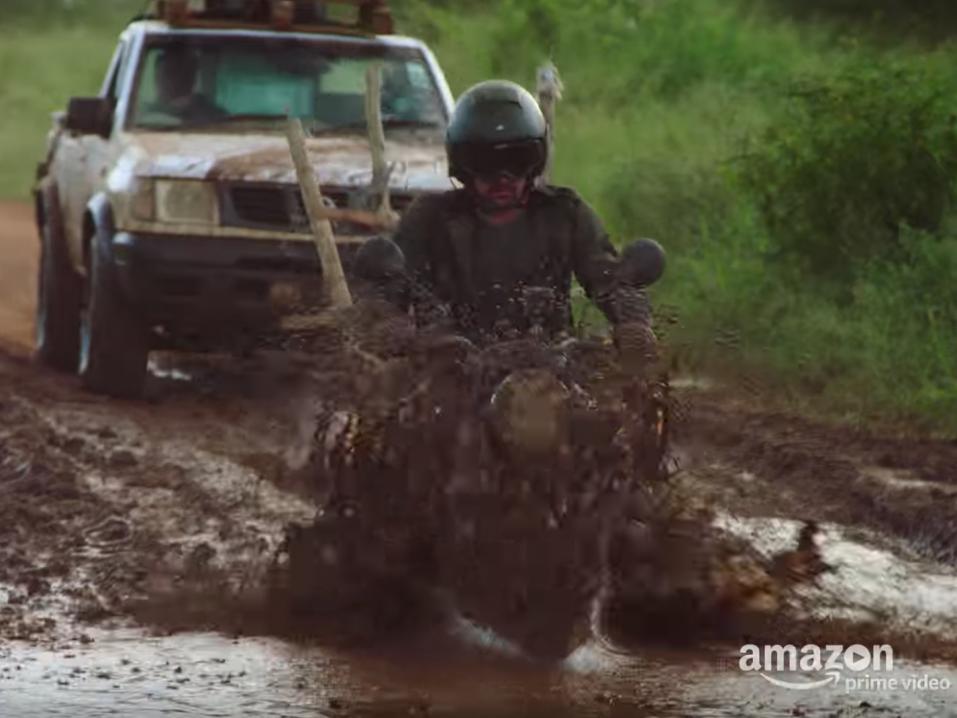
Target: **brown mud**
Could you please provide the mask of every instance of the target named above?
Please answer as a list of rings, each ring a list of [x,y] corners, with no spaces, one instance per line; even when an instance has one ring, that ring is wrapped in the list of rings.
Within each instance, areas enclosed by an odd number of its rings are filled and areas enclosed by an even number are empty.
[[[957,518],[952,511],[957,490],[957,440],[938,440],[872,435],[861,429],[836,428],[791,415],[768,412],[729,397],[726,393],[702,392],[685,400],[692,406],[685,431],[690,440],[713,456],[720,456],[724,467],[760,475],[773,483],[773,494],[767,498],[781,513],[793,516],[800,505],[809,518],[865,527],[902,539],[912,550],[929,559],[952,564],[957,563]]]
[[[899,675],[928,674],[957,680],[957,523],[952,518],[957,485],[957,446],[952,442],[874,436],[862,431],[828,427],[694,387],[678,390],[682,409],[676,423],[677,493],[769,562],[790,555],[808,521],[817,522],[822,573],[795,577],[787,618],[700,634],[708,641],[590,642],[561,666],[541,669],[510,656],[500,639],[471,624],[425,620],[417,631],[364,648],[342,648],[278,616],[264,590],[287,524],[311,522],[320,491],[302,470],[314,426],[314,403],[295,360],[275,352],[244,360],[155,357],[146,402],[117,402],[85,394],[74,379],[40,368],[29,358],[37,242],[28,207],[0,206],[2,297],[0,308],[0,658],[0,715],[191,715],[862,715],[952,715],[957,702],[954,691],[825,690],[811,693],[782,689],[737,670],[737,648],[745,641],[893,644]],[[800,573],[808,566],[781,560],[781,575]]]

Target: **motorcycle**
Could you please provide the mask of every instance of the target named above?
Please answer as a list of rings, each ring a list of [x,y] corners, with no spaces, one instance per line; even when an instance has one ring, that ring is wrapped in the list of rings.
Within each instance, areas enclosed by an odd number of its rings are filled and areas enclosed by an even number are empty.
[[[344,616],[359,617],[365,631],[376,633],[402,622],[422,596],[439,597],[465,618],[490,629],[529,656],[548,660],[563,659],[592,634],[596,610],[629,579],[614,559],[633,522],[646,515],[667,475],[667,382],[651,375],[654,347],[643,289],[660,275],[664,263],[660,247],[646,239],[624,252],[623,279],[613,298],[617,320],[613,341],[546,335],[539,322],[524,334],[479,343],[450,332],[417,330],[383,303],[366,305],[378,321],[355,322],[337,335],[341,365],[332,373],[349,381],[320,409],[312,467],[328,491],[313,525],[290,527],[284,549],[283,586],[291,610],[343,624]],[[386,291],[404,282],[401,255],[387,240],[371,240],[357,259],[359,274]],[[547,288],[528,288],[523,296],[530,317],[545,316],[550,298]],[[392,341],[382,342],[382,325],[392,332]]]

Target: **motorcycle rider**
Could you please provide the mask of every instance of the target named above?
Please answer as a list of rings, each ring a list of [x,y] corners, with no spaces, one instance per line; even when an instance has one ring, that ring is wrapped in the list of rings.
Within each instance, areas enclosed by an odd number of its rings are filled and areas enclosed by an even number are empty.
[[[637,401],[654,341],[645,287],[660,275],[665,257],[655,242],[637,242],[618,255],[595,212],[573,190],[540,183],[549,153],[547,124],[534,98],[517,84],[492,80],[471,88],[459,99],[448,127],[447,145],[450,173],[463,187],[438,195],[422,196],[406,211],[393,241],[381,238],[367,240],[356,255],[353,273],[370,284],[372,298],[412,309],[419,326],[448,328],[423,342],[433,358],[455,361],[408,365],[429,378],[405,395],[405,374],[398,383],[403,397],[385,421],[365,421],[362,409],[329,412],[320,429],[321,449],[317,456],[334,488],[312,530],[291,541],[289,566],[305,579],[304,603],[315,607],[316,596],[355,607],[403,594],[403,585],[436,584],[494,616],[496,626],[534,656],[564,657],[587,623],[601,570],[605,534],[614,548],[621,544],[618,513],[631,507],[624,500],[607,503],[558,499],[578,490],[578,474],[610,476],[613,470],[649,479],[661,465],[662,434],[645,436],[660,421],[656,402]],[[570,425],[573,401],[564,382],[548,368],[522,361],[541,347],[538,342],[507,342],[482,349],[521,349],[519,371],[511,371],[512,354],[486,356],[488,364],[462,362],[459,352],[473,348],[459,333],[481,344],[530,332],[557,338],[572,328],[570,297],[573,276],[616,327],[616,338],[628,380],[619,387],[626,420],[610,427],[607,412],[576,413],[574,447]],[[386,384],[370,383],[376,407],[382,406]],[[567,507],[587,504],[591,513],[568,518]],[[502,562],[508,540],[525,548]],[[574,531],[552,531],[566,519]],[[489,574],[497,580],[485,595]],[[316,556],[335,557],[317,566]],[[563,344],[573,355],[577,342]],[[580,368],[571,358],[564,366]],[[405,315],[398,324],[409,330]]]
[[[627,313],[646,327],[646,333],[653,344],[650,307],[642,287],[656,279],[665,260],[658,244],[646,240],[627,262],[616,251],[594,210],[572,189],[547,185],[540,181],[549,153],[548,126],[537,103],[529,92],[512,82],[494,80],[476,84],[459,98],[448,126],[446,143],[450,175],[463,186],[442,194],[420,197],[405,213],[394,239],[404,255],[406,271],[414,286],[446,307],[456,328],[472,338],[498,338],[539,326],[551,337],[572,328],[570,299],[572,275],[612,323],[622,321],[623,305],[616,298],[619,287],[630,287]],[[412,301],[420,324],[435,316],[413,294]]]

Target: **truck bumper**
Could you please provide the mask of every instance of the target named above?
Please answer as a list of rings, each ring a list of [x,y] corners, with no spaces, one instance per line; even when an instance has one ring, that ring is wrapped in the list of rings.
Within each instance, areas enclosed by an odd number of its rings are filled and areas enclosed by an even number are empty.
[[[313,310],[323,304],[321,269],[315,246],[309,241],[259,240],[244,238],[218,238],[116,232],[111,241],[112,264],[121,290],[147,323],[156,328],[156,348],[210,349],[239,343],[244,345],[279,334],[282,317]],[[342,244],[339,253],[347,268],[359,244]]]

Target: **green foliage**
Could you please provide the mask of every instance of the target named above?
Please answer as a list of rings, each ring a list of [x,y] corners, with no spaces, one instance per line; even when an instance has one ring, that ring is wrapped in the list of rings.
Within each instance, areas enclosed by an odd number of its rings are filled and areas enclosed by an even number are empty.
[[[77,25],[92,28],[102,24],[117,26],[124,24],[135,14],[142,12],[147,8],[149,0],[4,0],[0,5],[0,26],[11,24],[34,26],[46,28],[55,25]]]
[[[492,72],[498,75],[513,72],[515,67],[530,68],[547,56],[553,57],[585,101],[634,102],[638,94],[666,97],[679,95],[701,82],[728,81],[738,85],[762,83],[782,75],[803,50],[792,27],[762,25],[761,13],[744,13],[740,4],[703,0],[504,0],[496,14],[500,21],[490,40],[493,51]]]
[[[948,39],[957,27],[957,4],[950,0],[763,0],[770,8],[788,13],[802,19],[814,18],[842,24],[846,30],[857,31],[864,30],[900,40],[901,36],[912,36],[924,39]]]
[[[559,111],[556,180],[577,186],[596,205],[618,237],[656,236],[670,252],[670,269],[655,295],[663,317],[677,316],[677,323],[661,322],[680,367],[737,377],[762,377],[802,406],[809,401],[841,413],[922,421],[925,426],[957,428],[957,372],[952,347],[957,345],[953,292],[940,288],[957,276],[949,258],[954,142],[948,102],[957,94],[948,76],[953,54],[879,51],[850,42],[834,44],[831,32],[814,27],[811,36],[791,25],[741,13],[741,5],[668,1],[642,4],[631,25],[594,11],[599,3],[513,3],[482,28],[491,42],[468,50],[468,81],[500,73],[528,83],[533,65],[550,54],[567,80],[566,99]],[[819,78],[795,87],[794,77]]]
[[[867,383],[877,387],[883,401],[889,407],[904,407],[916,415],[928,417],[940,425],[952,421],[957,414],[957,355],[954,350],[957,331],[957,233],[949,229],[938,235],[909,230],[902,234],[903,257],[900,261],[870,263],[855,286],[856,333],[861,347],[867,347],[868,355],[864,364],[868,372]]]
[[[871,257],[901,257],[901,228],[906,225],[931,232],[937,231],[950,210],[957,162],[957,139],[952,104],[955,89],[951,80],[901,64],[885,66],[867,64],[826,79],[805,82],[790,91],[785,111],[759,137],[741,163],[744,183],[756,193],[782,261],[796,262],[816,275],[846,281]]]
[[[117,32],[80,27],[59,27],[39,33],[26,31],[6,37],[0,45],[0,104],[3,108],[0,119],[0,196],[25,198],[33,181],[33,168],[43,157],[45,146],[44,138],[51,125],[50,116],[52,112],[65,109],[69,96],[95,94],[100,88],[110,57],[115,49]]]
[[[44,156],[45,136],[51,125],[49,118],[52,112],[64,109],[70,96],[95,94],[99,89],[115,47],[119,33],[133,15],[145,7],[145,0],[0,0],[0,84],[0,158],[0,197],[26,197],[32,184],[34,166]]]

